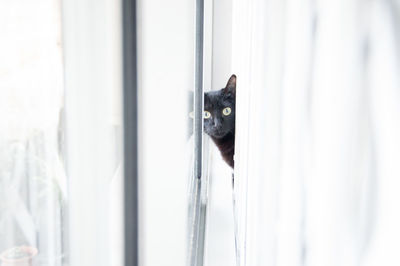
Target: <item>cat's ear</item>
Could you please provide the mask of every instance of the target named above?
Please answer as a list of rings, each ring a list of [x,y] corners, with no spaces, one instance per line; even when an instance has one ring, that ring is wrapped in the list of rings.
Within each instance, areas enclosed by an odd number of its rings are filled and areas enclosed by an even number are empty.
[[[229,79],[225,88],[224,89],[224,93],[233,93],[231,94],[235,95],[236,89],[236,75],[233,74]]]

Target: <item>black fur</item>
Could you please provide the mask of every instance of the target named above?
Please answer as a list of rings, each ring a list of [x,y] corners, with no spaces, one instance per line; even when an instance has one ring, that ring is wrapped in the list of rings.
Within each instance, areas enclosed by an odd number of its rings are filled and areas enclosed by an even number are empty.
[[[234,158],[235,132],[235,108],[236,86],[236,76],[232,74],[225,88],[217,91],[206,92],[204,96],[204,110],[211,113],[211,117],[208,119],[204,119],[204,130],[212,139],[220,151],[223,159],[227,162],[228,165],[234,168]],[[223,110],[228,107],[232,110],[229,115],[223,115]]]
[[[228,165],[234,168],[234,161],[235,129],[235,108],[236,86],[236,76],[232,74],[225,88],[217,91],[212,91],[204,93],[204,111],[211,113],[210,117],[204,119],[204,132],[209,135],[220,151],[223,159],[227,162]],[[231,113],[228,115],[224,115],[223,110],[229,106]],[[190,135],[192,132],[193,119],[190,122]],[[191,93],[189,97],[191,102],[193,102],[193,94]]]

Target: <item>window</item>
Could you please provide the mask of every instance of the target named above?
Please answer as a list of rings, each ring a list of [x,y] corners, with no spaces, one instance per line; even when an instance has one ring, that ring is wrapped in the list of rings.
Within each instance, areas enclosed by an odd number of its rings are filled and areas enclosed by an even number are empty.
[[[119,3],[110,1],[99,3],[94,11],[80,1],[65,1],[62,6],[59,0],[27,2],[18,1],[0,3],[2,37],[0,81],[2,128],[0,164],[0,228],[0,260],[2,265],[73,265],[123,265],[122,162],[122,112],[121,103],[122,85],[120,39],[121,20]],[[108,18],[104,22],[100,17]]]

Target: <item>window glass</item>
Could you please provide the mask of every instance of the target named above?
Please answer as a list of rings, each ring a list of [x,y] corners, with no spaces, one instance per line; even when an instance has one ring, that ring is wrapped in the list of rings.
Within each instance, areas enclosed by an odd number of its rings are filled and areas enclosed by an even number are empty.
[[[0,28],[2,35],[0,74],[0,113],[1,127],[0,150],[0,262],[4,263],[33,258],[42,265],[61,265],[65,254],[65,219],[68,194],[65,168],[63,104],[63,80],[60,9],[60,1],[18,1],[4,1],[0,3]]]

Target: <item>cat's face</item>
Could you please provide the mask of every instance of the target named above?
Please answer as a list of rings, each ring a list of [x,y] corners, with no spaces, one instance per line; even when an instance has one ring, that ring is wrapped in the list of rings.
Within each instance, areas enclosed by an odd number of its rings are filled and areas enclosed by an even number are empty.
[[[235,125],[235,95],[231,93],[226,93],[224,88],[220,90],[205,93],[204,98],[204,131],[209,135],[216,138],[221,138],[225,136],[230,132],[234,133]]]
[[[236,80],[236,76],[232,75],[227,84],[226,87],[218,91],[212,91],[204,93],[204,131],[209,135],[216,138],[221,138],[225,136],[229,133],[234,133],[235,127],[235,110]]]
[[[235,106],[236,84],[236,76],[232,75],[229,80],[225,88],[218,91],[212,91],[204,93],[204,131],[209,135],[216,138],[222,138],[229,133],[234,133],[235,129]],[[193,95],[192,91],[189,95],[189,102],[192,106],[193,100]],[[190,130],[189,128],[189,133],[192,134],[193,119],[189,122]],[[193,111],[188,115],[193,118]]]

